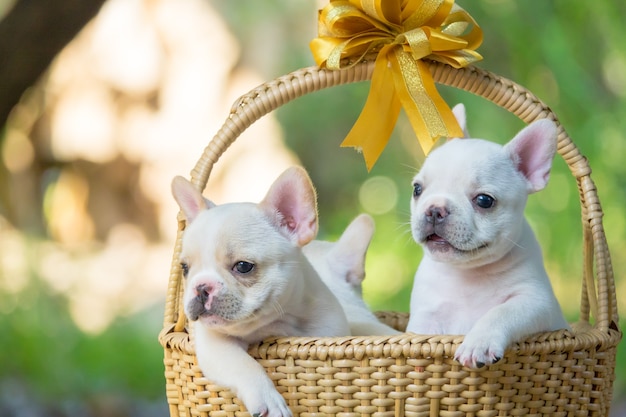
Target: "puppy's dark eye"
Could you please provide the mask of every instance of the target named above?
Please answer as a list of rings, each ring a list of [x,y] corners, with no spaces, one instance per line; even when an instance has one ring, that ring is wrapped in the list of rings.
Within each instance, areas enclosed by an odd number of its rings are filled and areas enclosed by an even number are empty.
[[[180,264],[182,271],[184,277],[186,278],[189,272],[189,265],[185,262],[181,262]]]
[[[422,185],[418,183],[414,183],[413,186],[413,197],[416,198],[420,196],[422,192]]]
[[[484,209],[488,209],[493,207],[495,203],[495,199],[492,197],[488,195],[484,194],[480,194],[476,196],[474,200],[477,206]]]
[[[255,265],[252,263],[244,261],[239,261],[235,263],[233,267],[233,271],[238,272],[236,273],[246,274],[252,271],[253,270]]]

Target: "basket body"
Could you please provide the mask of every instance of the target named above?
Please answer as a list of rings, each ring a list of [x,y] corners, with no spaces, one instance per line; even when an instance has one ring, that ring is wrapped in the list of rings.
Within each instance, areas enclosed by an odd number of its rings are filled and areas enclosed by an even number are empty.
[[[581,310],[579,322],[573,325],[573,330],[539,334],[513,345],[499,363],[477,370],[465,368],[453,360],[454,352],[463,340],[463,336],[402,334],[388,337],[296,338],[270,339],[250,348],[249,353],[261,363],[294,414],[298,416],[559,416],[608,416],[615,373],[616,348],[622,335],[618,327],[615,290],[610,259],[601,219],[602,213],[587,160],[580,154],[560,125],[558,152],[565,159],[577,183],[580,194],[584,244]],[[198,368],[193,348],[193,338],[186,330],[186,320],[181,308],[182,286],[178,261],[184,222],[179,217],[179,231],[174,253],[166,304],[164,327],[159,338],[163,346],[167,397],[172,416],[249,416],[239,400],[227,389],[215,385]],[[329,71],[316,68],[303,69],[258,87],[237,101],[222,128],[209,144],[192,172],[192,182],[202,189],[206,184],[214,164],[241,132],[265,114],[302,95],[337,85],[370,79],[373,67],[372,63],[360,63],[347,70]],[[492,101],[529,123],[538,118],[550,118],[558,122],[551,110],[529,92],[512,82],[477,68],[454,69],[445,65],[432,63],[431,71],[437,82],[466,90]],[[408,319],[406,313],[378,313],[382,321],[401,331],[405,329]]]
[[[591,332],[586,334],[587,344],[581,343],[571,336],[555,333],[542,335],[543,341],[530,341],[520,344],[522,351],[506,355],[502,361],[479,371],[463,368],[448,352],[463,339],[449,336],[427,336],[403,335],[396,338],[360,340],[356,338],[319,340],[287,339],[269,340],[251,349],[250,353],[263,365],[295,415],[303,417],[324,416],[412,416],[608,416],[615,365],[615,346],[598,348]],[[243,416],[243,405],[228,389],[214,385],[202,375],[192,352],[169,347],[165,355],[168,400],[172,416]],[[616,345],[616,340],[606,340],[608,345]]]

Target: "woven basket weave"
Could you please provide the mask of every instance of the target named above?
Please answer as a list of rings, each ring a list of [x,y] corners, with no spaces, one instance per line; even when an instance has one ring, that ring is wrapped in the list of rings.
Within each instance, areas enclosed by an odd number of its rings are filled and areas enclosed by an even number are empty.
[[[572,326],[574,330],[544,333],[514,344],[499,363],[479,370],[466,369],[452,358],[463,336],[402,334],[388,337],[298,338],[271,339],[250,347],[249,353],[262,364],[295,415],[306,416],[545,416],[608,416],[615,373],[616,347],[620,340],[615,286],[610,258],[602,223],[602,211],[588,163],[559,124],[558,151],[568,165],[577,183],[580,197],[584,245],[582,287],[579,321]],[[185,223],[180,216],[165,307],[164,327],[159,337],[164,349],[166,390],[171,416],[249,416],[242,404],[229,390],[215,385],[198,368],[181,301],[183,286],[178,256]],[[264,115],[298,97],[326,88],[371,79],[373,63],[364,62],[345,70],[333,71],[313,67],[302,69],[262,85],[239,98],[221,129],[207,146],[192,172],[192,182],[200,189],[204,189],[215,163],[243,131]],[[528,123],[541,118],[557,119],[551,110],[526,89],[506,79],[475,67],[460,69],[437,63],[429,63],[435,82],[468,91],[491,101]],[[378,313],[382,321],[403,332],[408,320],[407,313]]]

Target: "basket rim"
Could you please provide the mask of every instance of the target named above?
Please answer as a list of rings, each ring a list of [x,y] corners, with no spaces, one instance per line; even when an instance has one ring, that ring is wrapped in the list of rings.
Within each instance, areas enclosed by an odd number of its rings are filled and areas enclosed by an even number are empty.
[[[609,250],[602,222],[603,213],[595,184],[591,178],[591,167],[569,136],[552,110],[531,92],[515,82],[486,70],[473,66],[454,68],[445,64],[429,61],[429,67],[436,83],[460,89],[481,97],[510,112],[528,124],[535,120],[545,118],[553,120],[558,125],[558,139],[557,152],[567,164],[578,186],[580,202],[583,233],[583,271],[579,321],[611,338],[615,337],[614,332],[620,336],[615,285]],[[205,188],[214,165],[228,148],[252,123],[279,107],[301,96],[335,86],[370,80],[374,66],[374,61],[365,61],[342,70],[330,70],[314,66],[300,69],[262,84],[239,97],[234,103],[224,123],[208,144],[191,173],[191,181],[200,191]],[[190,338],[182,336],[171,339],[174,333],[186,334],[187,320],[181,307],[183,290],[182,275],[178,259],[181,249],[182,233],[186,224],[180,212],[178,218],[178,230],[174,250],[165,305],[163,329],[159,338],[163,345],[185,345]],[[595,323],[591,324],[591,317],[595,318]]]
[[[464,339],[464,335],[424,335],[412,333],[402,333],[387,336],[295,337],[271,337],[249,346],[248,352],[254,359],[283,359],[290,358],[306,360],[331,360],[372,358],[387,359],[410,358],[447,358],[451,360]],[[573,323],[574,330],[560,330],[537,333],[514,343],[506,349],[505,356],[561,355],[584,350],[604,351],[615,347],[622,340],[622,332],[618,329],[601,330],[584,322]],[[160,331],[159,339],[164,349],[194,356],[195,352],[190,334],[175,329],[174,323]],[[393,312],[380,312],[384,314],[409,314]]]

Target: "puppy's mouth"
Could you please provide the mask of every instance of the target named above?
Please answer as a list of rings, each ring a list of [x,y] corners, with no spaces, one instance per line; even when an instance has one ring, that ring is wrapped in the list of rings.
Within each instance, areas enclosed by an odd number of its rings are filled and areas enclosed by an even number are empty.
[[[428,248],[432,251],[440,251],[459,250],[452,245],[449,241],[437,234],[433,233],[426,237],[425,242]]]
[[[435,233],[432,233],[425,238],[425,243],[429,250],[433,252],[442,252],[453,251],[461,253],[474,253],[479,250],[486,248],[489,245],[483,244],[473,248],[467,249],[458,247],[449,242],[448,240],[441,236]]]

